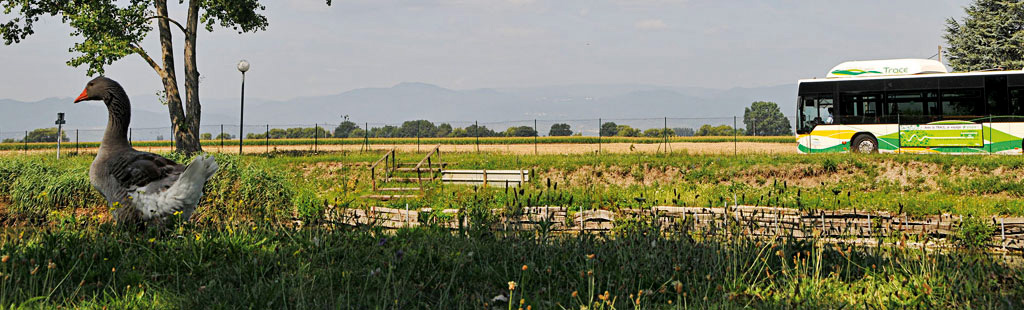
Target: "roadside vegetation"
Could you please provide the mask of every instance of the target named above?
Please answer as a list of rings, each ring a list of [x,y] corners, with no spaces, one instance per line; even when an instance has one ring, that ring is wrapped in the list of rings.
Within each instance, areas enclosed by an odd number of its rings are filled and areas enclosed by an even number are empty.
[[[328,204],[358,209],[372,206],[463,209],[473,222],[494,224],[495,218],[481,215],[492,209],[548,205],[568,206],[571,210],[632,208],[656,205],[715,206],[732,203],[771,205],[809,209],[851,208],[901,211],[913,214],[1022,215],[1020,177],[1024,159],[1004,156],[893,156],[803,155],[713,156],[631,154],[518,156],[484,153],[442,154],[442,160],[459,169],[531,169],[535,180],[519,190],[434,184],[423,199],[383,202],[361,199],[370,192],[368,166],[383,154],[375,151],[319,154],[283,153],[244,156],[216,155],[222,169],[209,183],[195,221],[160,230],[113,227],[101,197],[89,186],[87,172],[92,156],[71,156],[58,161],[46,156],[0,156],[0,218],[6,227],[0,235],[0,306],[31,308],[77,307],[84,308],[345,308],[384,309],[389,308],[592,309],[777,308],[811,309],[868,306],[874,308],[1014,308],[1024,303],[1024,269],[1013,261],[981,251],[993,227],[983,220],[968,220],[955,235],[956,248],[940,251],[919,248],[897,235],[875,245],[821,240],[714,235],[688,230],[662,232],[649,218],[620,222],[610,233],[577,235],[498,231],[474,224],[457,231],[429,226],[397,230],[339,225],[323,217]],[[418,160],[423,154],[401,154],[398,162]],[[168,155],[183,163],[189,159]]]
[[[1024,158],[1004,156],[856,155],[757,155],[723,156],[672,154],[629,154],[516,156],[490,153],[442,153],[442,159],[453,169],[530,169],[533,181],[519,191],[465,186],[445,186],[431,182],[423,198],[383,202],[361,198],[371,192],[369,165],[383,154],[379,152],[345,152],[312,155],[301,153],[276,153],[241,156],[216,154],[222,170],[208,184],[200,216],[238,217],[249,213],[256,217],[295,217],[320,215],[326,204],[354,208],[380,206],[445,209],[472,206],[489,209],[540,206],[564,206],[574,211],[600,209],[610,210],[665,205],[708,207],[738,204],[795,208],[803,210],[840,209],[876,210],[906,213],[912,216],[947,214],[970,216],[1024,216]],[[6,218],[44,221],[56,214],[101,207],[102,200],[89,185],[87,173],[92,156],[70,156],[58,161],[44,155],[0,156],[0,199]],[[417,162],[422,154],[400,154],[398,162]],[[181,163],[189,159],[174,157]]]

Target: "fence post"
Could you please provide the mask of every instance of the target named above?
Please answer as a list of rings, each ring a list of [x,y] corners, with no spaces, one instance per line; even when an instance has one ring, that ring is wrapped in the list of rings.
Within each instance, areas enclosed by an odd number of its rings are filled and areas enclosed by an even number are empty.
[[[416,125],[416,133],[417,148],[417,152],[421,151],[420,150],[420,124],[417,120]]]
[[[480,152],[479,143],[480,128],[477,120],[474,123],[475,128],[474,129],[474,135],[476,138],[476,150],[478,154]]]
[[[668,136],[667,121],[667,117],[664,117],[663,131],[662,132],[664,139],[665,151],[667,155],[669,153],[668,148]]]
[[[132,141],[133,143],[132,134],[132,130],[133,129],[129,128],[129,143],[131,147],[133,145]]]
[[[266,152],[269,153],[269,124],[267,124],[266,127],[265,140],[266,148]]]
[[[79,152],[79,129],[76,129],[75,132],[76,132],[75,137],[76,135],[75,144],[75,154],[78,154]]]
[[[599,131],[598,144],[599,145],[598,154],[602,153],[601,152],[601,139],[603,134],[602,129],[602,120],[603,119],[599,118],[599,122],[598,131]]]
[[[368,151],[369,144],[368,143],[368,122],[367,122],[365,123],[364,124],[364,145],[363,149],[367,150]]]
[[[737,122],[737,118],[738,117],[734,116],[734,124],[733,128],[734,136],[734,155],[738,155],[738,133]]]
[[[314,153],[317,152],[318,144],[318,125],[319,124],[315,123],[314,132]]]
[[[25,131],[25,135],[23,139],[24,149],[24,151],[27,155],[28,147],[28,131]]]
[[[61,148],[62,140],[62,124],[58,123],[57,140],[57,155],[56,157],[59,161],[60,157]]]
[[[538,139],[539,133],[537,123],[537,119],[534,120],[535,138],[535,155],[538,155]]]
[[[220,151],[223,152],[224,142],[224,126],[222,123],[220,126],[220,136],[219,134],[220,142]]]

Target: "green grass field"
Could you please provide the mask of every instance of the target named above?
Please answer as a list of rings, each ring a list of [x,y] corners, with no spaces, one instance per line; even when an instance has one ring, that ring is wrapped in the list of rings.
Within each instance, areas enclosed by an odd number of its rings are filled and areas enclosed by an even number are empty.
[[[71,156],[58,161],[42,155],[0,157],[0,218],[5,225],[0,237],[0,307],[47,308],[59,307],[135,309],[223,308],[486,309],[667,309],[706,308],[1016,308],[1024,304],[1024,269],[1016,262],[968,248],[926,250],[891,241],[862,245],[803,240],[710,236],[692,230],[661,233],[644,220],[622,223],[608,234],[558,235],[473,229],[455,232],[431,227],[385,231],[378,228],[337,226],[321,221],[326,202],[358,209],[369,205],[423,208],[459,208],[472,215],[484,210],[545,205],[567,206],[572,210],[629,208],[656,205],[719,206],[724,202],[815,209],[902,210],[912,215],[948,213],[975,216],[1024,214],[1021,201],[1024,158],[1006,156],[856,155],[754,155],[732,156],[625,154],[520,156],[484,153],[442,154],[457,169],[530,169],[535,177],[519,194],[502,189],[435,185],[420,199],[383,203],[359,198],[370,192],[367,166],[383,154],[378,152],[325,154],[283,153],[244,156],[216,155],[222,169],[208,184],[195,222],[160,230],[117,227],[109,223],[102,200],[89,184],[87,174],[91,156]],[[423,154],[400,154],[399,161],[417,161]],[[297,226],[293,220],[320,224]],[[512,304],[493,300],[501,294]],[[167,155],[183,163],[189,159]]]

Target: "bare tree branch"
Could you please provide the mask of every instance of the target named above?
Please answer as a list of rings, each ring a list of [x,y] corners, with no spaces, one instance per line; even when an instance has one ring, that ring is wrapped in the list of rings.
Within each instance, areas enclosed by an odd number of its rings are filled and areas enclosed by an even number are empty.
[[[158,16],[153,16],[146,18],[146,20],[157,19],[163,19],[168,21],[176,25],[183,33],[186,37],[187,38],[190,36],[188,31],[187,31],[183,25],[173,19],[169,18],[169,17],[157,15]]]
[[[140,55],[158,74],[162,78],[166,78],[166,71],[153,59],[140,47],[138,45],[132,44],[132,47],[136,54]]]

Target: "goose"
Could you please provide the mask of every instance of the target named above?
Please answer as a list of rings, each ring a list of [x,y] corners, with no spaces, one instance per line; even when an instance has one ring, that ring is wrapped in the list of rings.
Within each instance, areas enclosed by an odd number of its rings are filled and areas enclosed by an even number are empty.
[[[131,113],[130,101],[121,85],[114,80],[101,76],[90,81],[74,102],[102,100],[108,109],[108,122],[97,154],[90,167],[89,174],[90,182],[94,188],[102,194],[112,209],[116,220],[120,222],[134,222],[140,220],[152,223],[161,221],[178,212],[182,219],[188,220],[200,200],[205,183],[219,168],[213,156],[199,155],[187,166],[180,165],[171,160],[156,154],[135,150],[130,144],[127,137]]]

